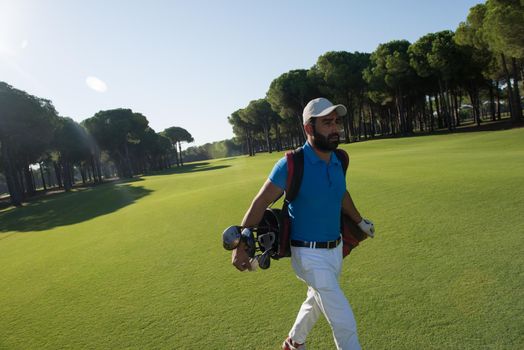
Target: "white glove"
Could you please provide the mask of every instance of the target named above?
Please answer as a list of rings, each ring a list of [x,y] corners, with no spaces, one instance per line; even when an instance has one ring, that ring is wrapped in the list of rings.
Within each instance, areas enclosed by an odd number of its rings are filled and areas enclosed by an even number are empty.
[[[374,238],[375,230],[373,222],[367,219],[363,218],[362,220],[358,225],[362,231],[364,231],[369,237]]]

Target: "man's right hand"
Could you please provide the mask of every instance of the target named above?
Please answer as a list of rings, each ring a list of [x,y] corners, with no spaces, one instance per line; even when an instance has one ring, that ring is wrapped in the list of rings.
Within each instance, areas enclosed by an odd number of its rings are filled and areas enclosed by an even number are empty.
[[[363,218],[359,224],[358,222],[358,225],[362,231],[364,231],[369,237],[374,238],[375,232],[375,230],[373,222],[371,220]]]
[[[237,248],[232,251],[232,263],[239,271],[252,270],[251,266],[250,259],[246,251],[246,247],[244,242],[240,242],[240,243]]]

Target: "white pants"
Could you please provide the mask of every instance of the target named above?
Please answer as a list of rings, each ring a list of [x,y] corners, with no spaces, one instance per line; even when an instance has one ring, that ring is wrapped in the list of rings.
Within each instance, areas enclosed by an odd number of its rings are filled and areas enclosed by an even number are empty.
[[[354,350],[361,349],[359,344],[354,316],[350,305],[339,286],[338,280],[342,265],[342,243],[333,249],[315,249],[299,247],[291,247],[291,257],[292,265],[298,278],[304,281],[308,286],[307,297],[301,306],[295,322],[289,334],[293,341],[300,343],[304,343],[308,334],[322,313],[326,318],[333,331],[333,335],[337,349],[342,350]]]

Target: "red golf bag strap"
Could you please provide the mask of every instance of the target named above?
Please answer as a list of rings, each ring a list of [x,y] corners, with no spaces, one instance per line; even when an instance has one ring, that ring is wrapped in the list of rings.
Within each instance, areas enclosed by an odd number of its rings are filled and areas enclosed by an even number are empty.
[[[294,172],[295,168],[293,156],[293,151],[289,151],[291,152],[286,152],[287,170],[286,192],[286,198],[288,197],[289,189],[290,189],[292,185]]]
[[[344,175],[345,177],[346,175],[349,164],[349,156],[346,151],[345,151],[341,149],[335,149],[335,151],[334,151],[337,157],[342,164]]]
[[[278,257],[288,257],[291,255],[290,248],[290,235],[291,231],[288,207],[289,203],[295,198],[298,193],[302,179],[303,169],[303,162],[304,160],[302,147],[286,153],[287,169],[287,175],[285,195],[284,203],[282,209],[282,223],[283,227],[280,234],[278,252]]]
[[[298,194],[301,185],[303,173],[304,165],[304,152],[302,146],[292,151],[286,153],[287,167],[288,174],[287,175],[286,194],[285,200],[289,203],[295,199]]]
[[[282,258],[284,257],[291,256],[291,249],[290,245],[291,233],[291,221],[289,217],[288,207],[289,203],[297,196],[302,180],[302,175],[304,171],[304,152],[301,146],[295,150],[286,153],[287,173],[286,188],[284,202],[282,209],[282,227],[278,247],[278,256]]]

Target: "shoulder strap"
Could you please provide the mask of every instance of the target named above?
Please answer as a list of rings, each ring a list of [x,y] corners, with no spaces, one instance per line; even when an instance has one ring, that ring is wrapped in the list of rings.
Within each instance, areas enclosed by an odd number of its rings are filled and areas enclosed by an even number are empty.
[[[303,175],[304,165],[304,154],[303,149],[304,148],[300,147],[292,151],[286,153],[287,163],[288,177],[287,175],[286,194],[285,199],[288,203],[294,200],[298,194],[301,184]]]
[[[285,196],[284,204],[291,202],[295,198],[299,191],[302,179],[304,163],[304,158],[302,146],[296,149],[285,153],[286,159],[287,169],[287,173],[286,188],[284,192]],[[282,194],[270,204],[270,207],[275,203],[281,198],[283,194]]]
[[[347,152],[341,149],[336,148],[334,152],[337,157],[342,164],[343,168],[344,176],[346,176],[347,171],[349,164],[349,156]]]

